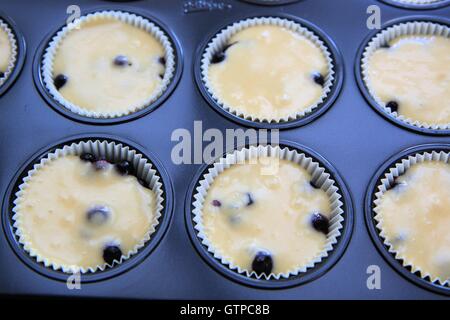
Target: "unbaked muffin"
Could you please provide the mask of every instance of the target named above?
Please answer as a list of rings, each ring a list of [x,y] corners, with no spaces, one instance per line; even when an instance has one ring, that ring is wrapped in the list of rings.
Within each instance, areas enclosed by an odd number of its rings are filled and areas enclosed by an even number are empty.
[[[206,195],[202,212],[202,220],[203,232],[209,243],[214,248],[214,252],[226,260],[244,270],[254,271],[257,275],[285,274],[310,264],[325,250],[331,214],[331,202],[326,192],[312,183],[310,174],[298,164],[287,160],[270,157],[260,157],[258,161],[235,164],[218,175],[213,181]],[[276,168],[272,173],[270,168]]]
[[[388,43],[371,53],[367,63],[367,76],[366,83],[371,94],[383,104],[389,111],[412,121],[428,125],[441,125],[445,126],[450,124],[450,38],[442,36],[424,35],[403,35],[392,40]]]
[[[88,153],[83,153],[80,157],[73,155],[65,155],[49,161],[34,172],[26,181],[20,195],[15,202],[16,208],[14,217],[21,243],[25,244],[25,249],[45,262],[45,264],[71,271],[82,270],[93,270],[106,265],[112,266],[114,262],[118,263],[141,243],[153,227],[156,211],[155,193],[143,181],[136,178],[132,164],[126,161],[114,164]]]
[[[285,27],[273,24],[262,24],[243,27],[230,37],[218,52],[213,55],[207,69],[207,87],[213,92],[213,96],[226,108],[245,117],[263,121],[276,122],[288,119],[292,119],[309,111],[318,104],[325,95],[324,85],[329,74],[329,62],[322,48],[303,34]]]
[[[442,161],[426,161],[412,165],[404,174],[397,177],[388,190],[378,197],[377,204],[375,208],[377,225],[386,241],[391,246],[390,251],[395,252],[396,258],[404,260],[404,264],[412,267],[413,272],[419,270],[423,276],[430,275],[431,280],[440,279],[442,284],[450,279],[450,216],[450,164]]]
[[[56,36],[50,45],[44,61],[43,70],[47,87],[57,100],[70,110],[85,116],[107,118],[125,115],[139,110],[149,105],[160,96],[167,86],[172,76],[174,60],[172,49],[167,38],[160,29],[150,22],[129,14],[113,12],[93,14],[81,18],[75,25],[63,30],[61,34]],[[49,69],[51,73],[47,75]],[[170,64],[169,68],[166,63]]]
[[[9,67],[12,53],[11,50],[11,46],[7,32],[4,29],[0,28],[0,78],[4,77],[8,68]]]

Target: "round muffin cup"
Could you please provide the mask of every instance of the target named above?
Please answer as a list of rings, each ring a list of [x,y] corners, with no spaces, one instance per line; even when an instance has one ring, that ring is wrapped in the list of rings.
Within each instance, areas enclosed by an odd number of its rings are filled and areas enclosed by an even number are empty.
[[[207,43],[201,47],[198,55],[198,59],[195,66],[196,80],[202,94],[215,109],[226,116],[242,124],[253,127],[270,128],[286,128],[303,125],[315,119],[328,109],[337,97],[341,88],[343,79],[342,73],[340,69],[343,63],[340,54],[335,45],[326,35],[315,26],[303,20],[293,17],[285,15],[276,15],[272,16],[264,16],[244,18],[223,28],[210,37]],[[214,92],[210,85],[208,77],[208,70],[212,56],[223,48],[231,37],[240,31],[246,28],[259,25],[272,25],[286,28],[303,36],[314,43],[322,52],[328,64],[328,71],[323,88],[322,96],[313,104],[309,106],[304,110],[280,119],[272,119],[260,118],[236,109],[232,106],[225,104]]]
[[[5,82],[12,72],[15,66],[16,60],[17,62],[18,49],[17,42],[15,37],[12,31],[8,25],[0,18],[0,29],[4,31],[7,34],[11,48],[11,54],[9,62],[7,69],[3,71],[4,73],[3,77],[0,77],[0,86],[2,86],[4,82]]]
[[[411,264],[403,260],[401,254],[396,251],[391,243],[387,240],[382,228],[383,221],[377,210],[377,207],[383,194],[389,189],[396,178],[404,174],[414,164],[433,161],[439,161],[446,163],[450,163],[450,145],[431,144],[429,145],[422,145],[408,149],[390,158],[377,172],[372,179],[366,195],[365,206],[366,223],[373,240],[379,250],[392,266],[404,276],[410,280],[426,288],[439,293],[450,295],[450,288],[448,279],[444,280],[438,278],[434,278],[419,266]]]
[[[19,30],[16,24],[7,15],[0,11],[0,28],[7,33],[12,50],[12,54],[10,59],[9,64],[4,76],[0,80],[0,96],[6,92],[12,85],[19,75],[22,69],[25,60],[26,52],[26,47],[25,40],[22,34]]]
[[[80,116],[88,118],[94,118],[107,119],[124,117],[139,111],[151,105],[167,91],[169,86],[174,79],[176,70],[178,67],[174,45],[167,34],[157,25],[146,18],[137,14],[121,11],[96,11],[85,15],[65,26],[54,35],[47,45],[42,58],[40,68],[42,82],[46,90],[57,103],[68,110]],[[154,38],[160,42],[164,49],[166,62],[164,75],[162,83],[156,91],[141,105],[132,105],[128,106],[128,110],[121,112],[94,112],[74,104],[63,97],[56,88],[53,82],[53,62],[59,46],[66,36],[73,30],[80,26],[85,22],[94,21],[100,19],[115,19],[126,23],[130,25],[146,31],[151,34]]]
[[[264,122],[271,123],[286,122],[298,119],[311,112],[326,99],[334,80],[334,71],[332,58],[330,53],[323,42],[314,33],[296,22],[284,18],[274,17],[259,17],[257,18],[251,18],[239,21],[227,27],[218,33],[210,42],[202,56],[201,67],[202,80],[208,92],[215,101],[224,109],[239,117],[255,122]],[[322,52],[328,64],[328,71],[323,88],[323,93],[316,103],[301,111],[284,118],[276,119],[259,118],[250,114],[246,113],[242,110],[238,110],[222,101],[215,93],[211,87],[208,76],[208,71],[211,61],[212,56],[221,50],[228,42],[230,38],[239,32],[247,28],[262,25],[271,25],[285,28],[289,30],[297,33],[305,37],[316,45]]]
[[[449,5],[450,4],[450,0],[380,0],[380,1],[393,6],[408,9],[423,10],[432,9],[436,9],[444,7]]]
[[[381,31],[378,30],[370,35],[363,43],[359,50],[358,57],[356,61],[355,70],[358,83],[361,90],[365,97],[374,108],[387,118],[409,129],[429,134],[446,135],[450,135],[450,124],[431,124],[408,118],[396,112],[392,112],[377,96],[371,88],[368,76],[368,68],[369,60],[374,51],[378,49],[392,40],[405,35],[430,35],[450,37],[450,28],[447,22],[442,22],[431,17],[421,17],[411,17],[404,19],[394,20],[383,27]]]
[[[112,142],[101,141],[97,140],[93,141],[90,140],[85,142],[75,143],[56,150],[45,157],[29,171],[15,196],[12,220],[14,221],[13,227],[17,229],[15,233],[19,242],[31,257],[35,258],[37,262],[42,263],[47,267],[67,273],[79,272],[83,273],[101,271],[108,267],[121,263],[132,255],[137,253],[139,249],[143,247],[155,230],[161,216],[163,197],[162,185],[160,181],[160,177],[156,175],[156,171],[152,167],[151,163],[140,154],[128,147]],[[21,215],[20,213],[22,200],[21,198],[28,185],[28,183],[36,172],[56,159],[71,155],[79,156],[84,153],[93,153],[97,158],[106,159],[112,163],[116,163],[123,160],[131,162],[136,170],[138,178],[144,180],[155,195],[155,215],[148,231],[143,238],[133,249],[128,252],[123,254],[120,261],[115,260],[112,265],[106,264],[87,269],[53,263],[50,259],[39,255],[27,239],[26,235],[21,228]]]
[[[246,147],[226,154],[221,158],[201,171],[186,198],[186,220],[191,239],[201,255],[211,264],[232,278],[242,283],[258,287],[275,288],[288,287],[309,281],[325,272],[328,259],[331,259],[330,263],[335,263],[343,252],[350,236],[353,220],[347,192],[341,180],[337,182],[324,166],[308,154],[301,151],[295,147],[273,145],[259,145]],[[327,241],[322,251],[317,253],[316,257],[307,264],[280,274],[260,275],[251,270],[244,269],[223,257],[220,252],[220,248],[215,248],[205,235],[202,221],[202,210],[206,195],[215,178],[228,168],[236,164],[254,161],[263,156],[284,159],[299,165],[310,173],[313,182],[329,195],[331,206],[330,230],[327,236]],[[312,271],[317,274],[308,274]]]
[[[3,209],[3,225],[11,245],[22,260],[35,270],[47,276],[65,281],[70,274],[78,272],[82,275],[83,281],[88,282],[102,280],[119,274],[136,265],[144,259],[156,246],[161,239],[168,226],[172,208],[172,189],[166,173],[154,157],[150,160],[138,151],[132,143],[119,140],[106,135],[93,138],[79,138],[59,144],[49,151],[40,152],[38,156],[24,166],[10,185],[5,197]],[[21,228],[21,217],[19,211],[21,203],[21,197],[34,173],[53,160],[69,155],[80,155],[87,152],[93,154],[99,158],[103,158],[114,164],[123,160],[130,161],[136,169],[137,178],[144,180],[155,195],[155,216],[148,231],[142,240],[130,251],[122,255],[120,261],[114,260],[112,266],[106,263],[90,268],[84,268],[55,264],[49,259],[38,254],[31,246]]]
[[[380,236],[385,239],[384,243],[388,250],[395,255],[396,259],[403,262],[403,266],[411,269],[411,272],[415,273],[418,272],[422,278],[430,278],[430,282],[436,282],[443,286],[449,283],[449,279],[432,278],[431,275],[424,270],[419,266],[408,263],[403,259],[400,253],[396,251],[393,245],[386,239],[386,235],[382,229],[383,223],[382,217],[379,213],[377,207],[383,194],[390,188],[395,178],[402,175],[412,166],[419,163],[438,161],[445,163],[449,163],[450,152],[445,153],[444,151],[438,152],[433,151],[431,152],[420,153],[402,160],[389,170],[381,180],[381,184],[377,187],[378,191],[375,194],[375,199],[373,203],[374,207],[373,209],[375,213],[374,219],[378,222],[376,226],[380,231]]]

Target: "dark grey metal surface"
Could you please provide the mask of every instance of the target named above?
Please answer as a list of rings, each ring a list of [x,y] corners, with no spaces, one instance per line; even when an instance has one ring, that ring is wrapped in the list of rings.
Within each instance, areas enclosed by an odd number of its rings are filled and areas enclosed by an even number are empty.
[[[408,147],[425,143],[450,143],[450,137],[429,136],[409,131],[392,124],[373,110],[364,99],[358,89],[353,70],[356,52],[363,39],[370,31],[366,27],[366,8],[373,3],[381,7],[383,22],[402,16],[424,14],[446,18],[450,17],[450,7],[424,12],[395,8],[374,0],[306,0],[289,5],[264,7],[238,1],[222,0],[227,6],[212,6],[225,9],[185,13],[185,2],[176,0],[154,0],[123,3],[100,1],[45,0],[37,1],[28,0],[14,1],[0,0],[0,10],[12,18],[25,36],[28,51],[23,70],[16,82],[0,99],[0,194],[3,196],[10,181],[22,164],[38,150],[73,135],[91,133],[112,134],[135,142],[156,155],[166,167],[174,186],[175,207],[171,225],[158,247],[139,265],[126,273],[104,281],[82,285],[81,290],[67,290],[65,283],[44,277],[23,264],[10,247],[2,231],[0,235],[0,294],[13,294],[153,298],[285,299],[361,298],[374,299],[409,298],[415,299],[446,298],[415,285],[401,276],[379,254],[371,240],[364,222],[363,200],[369,181],[379,166],[392,155]],[[348,186],[353,198],[355,213],[355,228],[348,248],[341,260],[323,276],[307,284],[283,290],[267,290],[250,288],[228,280],[210,267],[200,258],[190,242],[184,223],[184,197],[192,178],[198,169],[198,165],[177,166],[171,162],[170,153],[174,143],[170,141],[172,130],[179,128],[193,129],[193,120],[203,120],[203,128],[238,128],[239,126],[214,111],[201,96],[195,85],[192,68],[195,50],[204,41],[206,35],[239,17],[272,13],[291,14],[315,23],[334,40],[344,56],[345,78],[342,91],[335,104],[322,116],[306,126],[281,132],[281,138],[308,146],[326,158],[338,170]],[[184,70],[178,86],[167,100],[152,113],[130,122],[105,126],[83,124],[66,118],[51,108],[39,94],[33,82],[32,65],[35,52],[48,33],[61,26],[66,18],[66,7],[71,4],[78,4],[84,12],[97,8],[128,9],[157,17],[175,34],[183,50]],[[368,290],[366,286],[366,267],[377,264],[381,268],[382,290]]]

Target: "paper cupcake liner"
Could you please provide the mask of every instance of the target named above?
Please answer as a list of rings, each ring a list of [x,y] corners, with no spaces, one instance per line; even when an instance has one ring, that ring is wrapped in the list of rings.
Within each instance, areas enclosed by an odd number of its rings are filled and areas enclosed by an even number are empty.
[[[292,121],[300,118],[312,112],[325,101],[333,86],[334,80],[334,62],[331,54],[323,41],[312,31],[303,26],[299,23],[285,18],[273,17],[259,17],[257,18],[251,18],[239,21],[225,28],[215,35],[209,43],[202,55],[200,68],[202,81],[209,95],[215,100],[218,105],[227,111],[238,117],[255,122],[259,122],[276,123]],[[219,96],[217,96],[212,88],[208,75],[208,70],[212,56],[223,48],[231,37],[242,30],[251,27],[260,25],[272,25],[286,28],[303,36],[314,43],[322,52],[327,62],[328,70],[323,88],[323,92],[319,99],[313,104],[308,107],[304,110],[296,112],[288,116],[278,119],[260,118],[247,113],[242,110],[238,110],[222,101]]]
[[[373,202],[373,210],[375,214],[373,218],[377,223],[376,226],[385,246],[389,252],[393,254],[396,260],[402,263],[403,267],[411,269],[411,273],[416,273],[420,274],[420,277],[426,280],[429,279],[431,283],[437,283],[442,286],[448,286],[450,283],[449,279],[441,279],[438,277],[434,277],[425,270],[421,269],[421,267],[413,264],[405,259],[400,253],[396,251],[394,245],[388,240],[383,228],[383,220],[377,207],[381,200],[382,195],[388,190],[390,189],[396,178],[402,175],[412,166],[419,163],[434,161],[440,161],[446,163],[450,163],[450,152],[439,151],[441,152],[431,151],[408,156],[408,157],[400,160],[388,171],[380,181],[380,183],[376,188],[375,199]]]
[[[4,72],[4,73],[3,77],[0,77],[0,86],[6,81],[11,73],[12,73],[16,63],[18,54],[18,48],[17,41],[10,27],[0,18],[0,29],[2,29],[7,34],[11,48],[10,60],[7,68]]]
[[[232,270],[249,277],[253,277],[259,279],[264,278],[267,280],[279,280],[282,278],[288,278],[305,272],[325,259],[333,249],[339,238],[343,227],[344,215],[343,204],[341,200],[341,195],[335,182],[320,164],[304,154],[286,147],[282,148],[278,146],[265,146],[259,145],[235,151],[218,160],[203,176],[199,182],[194,195],[193,212],[194,229],[195,229],[198,237],[211,255]],[[238,163],[245,163],[245,161],[251,161],[264,156],[283,159],[299,164],[303,168],[307,170],[315,184],[325,191],[329,197],[331,205],[330,225],[326,243],[322,251],[306,265],[295,268],[284,273],[260,274],[250,270],[244,269],[228,260],[228,259],[221,255],[219,248],[215,248],[213,244],[209,241],[204,231],[202,215],[203,207],[208,190],[217,176],[231,166]]]
[[[83,16],[67,25],[55,35],[49,43],[43,56],[41,70],[44,86],[54,99],[67,109],[75,113],[85,117],[98,118],[114,118],[128,115],[144,108],[150,105],[154,102],[166,91],[174,76],[176,65],[175,53],[173,45],[167,34],[159,27],[146,18],[130,13],[119,11],[100,11]],[[55,55],[61,43],[69,32],[87,22],[104,18],[115,19],[121,21],[148,32],[157,40],[161,43],[164,49],[166,62],[164,75],[160,86],[154,92],[144,103],[137,105],[130,105],[126,111],[114,112],[100,112],[87,110],[81,106],[77,106],[64,98],[55,87],[53,81],[53,63]]]
[[[157,226],[162,215],[164,196],[163,194],[162,181],[150,161],[132,149],[119,143],[96,140],[90,140],[84,142],[74,143],[65,146],[50,153],[32,168],[19,186],[15,196],[12,221],[13,219],[14,234],[25,251],[39,263],[43,263],[47,267],[57,271],[61,271],[67,273],[79,272],[84,274],[89,272],[92,273],[120,264],[134,255],[149,241]],[[133,249],[128,252],[123,254],[120,261],[114,260],[112,265],[106,263],[93,267],[86,268],[69,265],[61,265],[53,262],[49,259],[40,255],[31,245],[22,229],[20,209],[22,201],[21,198],[34,174],[44,166],[59,158],[70,155],[80,155],[83,153],[91,153],[98,158],[103,158],[113,163],[126,160],[132,163],[137,173],[137,177],[145,181],[148,185],[155,195],[155,213],[154,218],[147,233],[144,237]]]
[[[406,123],[417,127],[436,130],[446,130],[450,129],[450,124],[433,124],[421,122],[417,120],[411,119],[392,111],[381,100],[372,89],[372,88],[368,75],[368,68],[369,60],[374,51],[387,44],[392,40],[405,35],[428,35],[448,37],[450,36],[450,27],[434,22],[426,22],[413,21],[393,25],[381,31],[374,36],[367,45],[364,51],[361,62],[361,67],[362,79],[369,93],[375,101],[385,112]]]

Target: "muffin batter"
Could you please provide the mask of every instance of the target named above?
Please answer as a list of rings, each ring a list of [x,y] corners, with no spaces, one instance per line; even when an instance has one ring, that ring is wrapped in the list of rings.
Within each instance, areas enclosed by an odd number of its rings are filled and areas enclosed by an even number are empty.
[[[102,18],[82,23],[80,29],[72,29],[61,42],[56,52],[53,65],[53,74],[55,86],[66,100],[79,107],[94,112],[124,112],[133,108],[143,106],[150,97],[160,88],[165,69],[164,49],[161,43],[148,32],[118,20],[106,18]]]
[[[320,48],[307,38],[295,32],[282,27],[270,25],[262,25],[249,27],[237,33],[229,39],[227,47],[213,58],[208,70],[208,75],[211,88],[221,102],[232,109],[247,115],[261,119],[278,120],[304,111],[319,101],[323,93],[323,87],[328,71],[327,61]]]
[[[311,177],[308,172],[299,165],[290,161],[268,157],[261,157],[262,161],[255,163],[235,164],[215,178],[207,194],[202,214],[205,235],[217,252],[231,262],[246,270],[269,274],[271,272],[277,274],[288,272],[306,265],[319,256],[325,245],[328,231],[314,229],[315,217],[320,213],[326,224],[325,230],[328,230],[328,219],[330,215],[330,201],[325,191],[317,189],[310,184]],[[270,257],[271,267],[267,270],[255,270],[255,262],[258,258],[258,253],[263,253]],[[276,174],[267,175],[264,170],[278,164],[278,170]]]
[[[383,194],[376,208],[377,215],[376,220],[381,221],[381,227],[388,241],[392,244],[393,248],[406,263],[422,270],[422,274],[430,274],[432,279],[439,278],[443,281],[450,279],[450,164],[434,161],[415,164],[402,175],[397,178],[395,186]]]
[[[20,223],[20,231],[33,250],[54,264],[67,266],[76,269],[80,267],[87,268],[105,265],[105,255],[114,256],[119,248],[125,256],[142,240],[149,229],[154,218],[155,206],[155,197],[152,191],[142,186],[134,176],[119,174],[114,166],[105,162],[100,165],[81,160],[75,156],[65,156],[52,161],[36,171],[29,181],[20,200],[20,209],[17,213]]]
[[[6,72],[7,69],[9,65],[11,57],[11,46],[7,33],[1,27],[0,29],[0,78],[2,78]]]
[[[450,124],[450,38],[435,36],[404,36],[392,41],[387,48],[380,48],[373,53],[368,62],[368,77],[370,89],[374,95],[380,99],[387,107],[392,106],[391,111],[397,111],[399,115],[421,123],[443,125]]]

